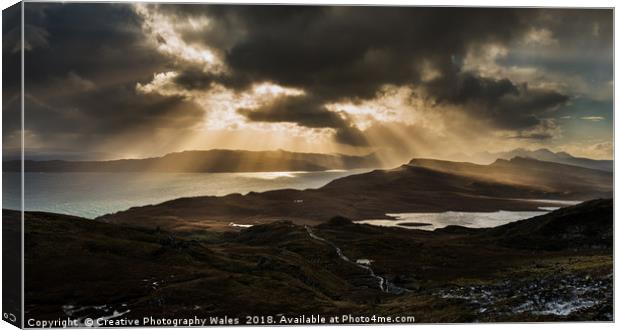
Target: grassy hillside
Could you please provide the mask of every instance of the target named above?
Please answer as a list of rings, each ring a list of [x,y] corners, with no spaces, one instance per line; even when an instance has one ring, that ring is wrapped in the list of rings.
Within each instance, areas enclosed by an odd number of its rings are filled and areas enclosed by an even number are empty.
[[[26,213],[26,317],[40,318],[101,316],[116,311],[134,317],[154,315],[171,317],[219,315],[242,316],[248,314],[305,313],[344,314],[414,315],[419,322],[437,322],[567,320],[603,320],[612,318],[612,248],[608,243],[612,225],[611,200],[587,203],[494,229],[469,229],[450,227],[432,232],[354,224],[343,217],[313,227],[313,232],[326,241],[313,239],[304,227],[285,220],[237,231],[221,232],[205,230],[177,234],[155,229],[142,229],[47,213]],[[374,272],[406,292],[399,294],[384,293],[365,270],[339,258],[334,246],[351,260],[371,259]],[[555,307],[568,302],[575,302],[567,314],[553,313]],[[518,237],[530,237],[529,244],[514,244]],[[17,213],[6,212],[5,217],[17,217]],[[555,243],[551,247],[545,242],[550,239]],[[579,232],[574,228],[591,228]]]

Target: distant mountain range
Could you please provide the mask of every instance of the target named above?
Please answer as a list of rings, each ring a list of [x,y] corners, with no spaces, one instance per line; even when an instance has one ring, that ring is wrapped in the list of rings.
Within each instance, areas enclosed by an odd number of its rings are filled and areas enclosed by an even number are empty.
[[[536,201],[541,199],[586,200],[597,198],[610,198],[613,194],[612,173],[569,165],[547,162],[526,158],[514,158],[510,160],[499,160],[490,165],[482,165],[423,159],[414,159],[408,164],[389,170],[378,170],[337,179],[318,189],[297,190],[291,189],[276,190],[259,193],[233,194],[221,197],[209,196],[177,199],[160,204],[134,208],[97,218],[101,221],[149,227],[159,226],[173,230],[191,230],[229,221],[252,224],[268,222],[279,219],[288,219],[301,223],[318,223],[339,215],[355,220],[372,219],[386,219],[389,213],[464,211],[477,212],[507,210],[537,210],[539,206],[549,206],[555,203]]]
[[[339,154],[301,153],[280,150],[269,151],[220,150],[216,149],[204,151],[186,151],[168,154],[162,157],[139,159],[126,159],[106,161],[77,161],[49,160],[43,161],[25,160],[25,172],[259,172],[282,171],[317,171],[343,169],[370,168],[376,168],[380,166],[380,162],[374,154],[362,156],[355,156]],[[20,172],[20,161],[5,161],[2,168],[6,172]]]
[[[477,154],[473,157],[478,159],[479,161],[487,163],[492,162],[498,159],[510,159],[517,157],[530,158],[543,161],[553,162],[577,166],[606,171],[613,172],[613,160],[598,160],[580,157],[575,157],[565,152],[553,152],[545,148],[534,150],[530,150],[519,148],[511,151],[495,153],[484,152]]]

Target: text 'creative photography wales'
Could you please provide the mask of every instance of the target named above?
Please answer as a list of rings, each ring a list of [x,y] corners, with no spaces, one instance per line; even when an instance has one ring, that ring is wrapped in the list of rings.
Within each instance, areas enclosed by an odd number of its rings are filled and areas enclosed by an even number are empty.
[[[2,192],[3,320],[21,328],[74,327],[144,327],[252,325],[309,325],[614,321],[613,268],[613,8],[520,8],[169,3],[121,2],[20,2],[2,11]]]

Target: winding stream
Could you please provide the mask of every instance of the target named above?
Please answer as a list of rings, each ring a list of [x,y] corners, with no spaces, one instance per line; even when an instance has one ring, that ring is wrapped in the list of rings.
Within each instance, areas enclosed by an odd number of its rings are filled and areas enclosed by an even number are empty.
[[[350,260],[342,251],[339,247],[332,242],[326,239],[316,235],[313,231],[310,226],[306,225],[305,228],[311,238],[325,243],[329,245],[334,248],[336,252],[340,259],[357,267],[366,270],[370,276],[378,282],[379,287],[383,292],[395,294],[401,294],[408,291],[407,289],[399,287],[391,283],[383,277],[375,274],[374,270],[369,266],[363,265]]]

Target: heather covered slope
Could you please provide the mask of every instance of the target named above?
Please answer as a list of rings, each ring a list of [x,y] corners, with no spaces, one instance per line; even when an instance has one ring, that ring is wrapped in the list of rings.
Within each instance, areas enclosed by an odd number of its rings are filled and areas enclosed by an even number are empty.
[[[414,315],[418,322],[523,321],[560,320],[610,320],[612,316],[612,248],[608,241],[613,223],[611,200],[600,200],[553,212],[547,215],[492,229],[448,228],[432,232],[360,225],[343,218],[326,222],[311,231],[323,240],[314,239],[305,227],[282,221],[227,232],[197,231],[181,235],[159,230],[142,229],[47,213],[26,213],[26,316],[38,318],[75,317],[100,317],[114,309],[128,317],[156,316],[181,317],[224,315],[231,316],[312,313],[331,315],[350,313],[357,315]],[[398,294],[383,292],[366,271],[341,259],[335,251],[336,246],[351,260],[370,259],[375,273],[403,290]],[[531,237],[526,246],[513,245],[510,237]],[[18,213],[8,211],[4,217],[17,217]],[[566,306],[559,311],[553,306]],[[546,243],[551,238],[553,247]]]
[[[262,223],[285,218],[301,223],[315,223],[325,221],[334,216],[341,215],[355,220],[388,218],[386,213],[462,211],[535,210],[540,206],[553,205],[545,202],[533,202],[526,199],[549,199],[582,200],[612,196],[611,173],[559,164],[521,159],[509,161],[499,161],[489,166],[428,160],[413,160],[410,164],[389,170],[378,170],[337,179],[318,189],[298,190],[277,190],[243,195],[233,194],[221,197],[209,197],[182,198],[160,204],[134,208],[100,217],[99,221],[154,228],[158,226],[172,230],[191,230],[196,228],[213,227],[222,222],[227,224],[231,221],[251,224]]]
[[[613,249],[613,201],[608,199],[589,201],[578,205],[561,209],[545,215],[504,225],[486,230],[485,235],[505,246],[518,248],[556,250],[571,248],[595,248]]]

